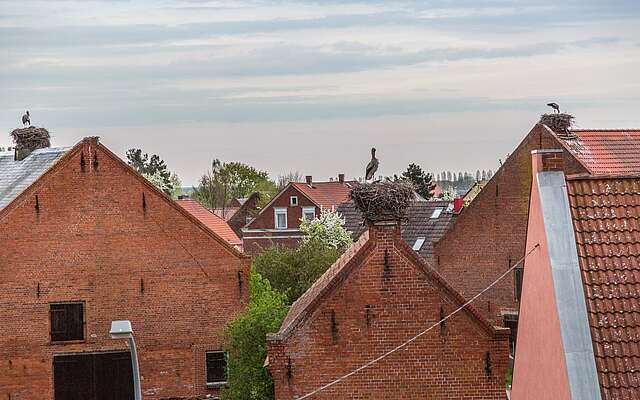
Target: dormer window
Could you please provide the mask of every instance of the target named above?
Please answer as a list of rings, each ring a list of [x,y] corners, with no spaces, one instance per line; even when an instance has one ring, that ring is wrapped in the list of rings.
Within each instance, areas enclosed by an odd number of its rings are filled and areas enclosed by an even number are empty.
[[[297,206],[298,204],[298,197],[296,196],[290,196],[290,206]]]
[[[287,229],[288,225],[287,218],[287,208],[276,208],[274,209],[275,217],[275,228],[278,229]]]

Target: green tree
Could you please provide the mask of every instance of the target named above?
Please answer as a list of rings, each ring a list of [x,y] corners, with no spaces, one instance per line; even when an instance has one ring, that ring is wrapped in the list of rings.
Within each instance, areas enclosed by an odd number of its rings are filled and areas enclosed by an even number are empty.
[[[222,392],[222,398],[230,400],[259,400],[275,398],[273,382],[267,368],[263,366],[267,355],[266,348],[266,334],[277,332],[288,311],[287,299],[285,295],[272,288],[269,281],[252,269],[250,280],[250,300],[246,311],[228,324],[226,330],[227,341],[224,348],[228,353],[228,386]]]
[[[150,156],[146,153],[142,153],[141,149],[130,148],[126,153],[128,164],[130,165],[168,195],[173,195],[174,189],[175,179],[172,178],[172,174],[168,169],[164,161],[159,156],[154,154]]]
[[[261,202],[268,202],[276,191],[276,186],[274,182],[270,180],[267,172],[258,170],[251,166],[238,162],[222,162],[218,159],[212,160],[212,167],[200,179],[198,186],[194,188],[194,197],[198,199],[201,203],[211,208],[223,208],[229,205],[232,199],[246,197],[255,192],[260,192]]]
[[[272,286],[281,292],[286,293],[290,305],[305,292],[337,259],[341,254],[343,250],[327,246],[321,241],[315,240],[301,243],[297,248],[290,248],[279,245],[275,245],[266,249],[260,254],[253,257],[253,264],[257,272],[269,280]]]
[[[394,176],[395,180],[404,180],[412,183],[417,193],[419,194],[427,200],[433,197],[433,191],[437,185],[433,181],[432,175],[422,170],[420,166],[414,163],[410,163],[406,171],[404,171],[400,177]]]

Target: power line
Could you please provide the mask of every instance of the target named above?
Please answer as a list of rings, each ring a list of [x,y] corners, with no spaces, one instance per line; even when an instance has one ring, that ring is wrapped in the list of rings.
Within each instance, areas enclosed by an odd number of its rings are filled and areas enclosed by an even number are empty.
[[[342,381],[359,372],[380,361],[390,355],[405,347],[431,330],[438,326],[443,322],[447,320],[470,304],[486,292],[506,276],[524,261],[535,249],[539,247],[539,244],[537,244],[511,267],[490,284],[462,305],[446,316],[426,329],[399,345],[378,357],[368,362],[345,375],[344,375],[325,385],[301,397],[298,397],[297,400],[303,400]]]

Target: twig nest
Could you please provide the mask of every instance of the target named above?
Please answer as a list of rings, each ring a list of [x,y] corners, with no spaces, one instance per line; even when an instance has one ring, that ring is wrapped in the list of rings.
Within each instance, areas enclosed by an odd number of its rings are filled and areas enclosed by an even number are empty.
[[[358,184],[352,188],[350,195],[356,206],[362,214],[365,220],[374,221],[402,220],[406,219],[406,213],[407,209],[414,197],[414,188],[409,182],[401,182],[381,181],[372,183]]]
[[[561,137],[567,139],[576,137],[569,130],[573,124],[574,116],[570,114],[562,113],[551,113],[547,114],[542,114],[540,121],[541,123],[547,126],[555,132]]]
[[[44,128],[29,126],[31,127],[15,129],[10,133],[15,143],[15,147],[18,149],[27,149],[32,150],[50,147],[50,133]]]

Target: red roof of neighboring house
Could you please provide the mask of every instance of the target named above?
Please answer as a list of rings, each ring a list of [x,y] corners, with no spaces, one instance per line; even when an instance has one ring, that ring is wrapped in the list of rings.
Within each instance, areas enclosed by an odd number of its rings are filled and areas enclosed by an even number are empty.
[[[241,240],[224,220],[203,206],[195,200],[191,199],[180,199],[175,201],[178,204],[192,215],[195,217],[215,233],[232,245],[237,246],[241,246],[242,242]]]
[[[640,177],[611,178],[567,179],[567,186],[583,283],[585,288],[586,303],[598,374],[604,398],[613,399],[635,399],[640,389]],[[626,167],[636,161],[619,162]],[[612,132],[613,136],[624,136],[618,132]],[[621,148],[619,154],[625,153]]]
[[[576,138],[565,139],[560,137],[560,141],[592,175],[622,175],[635,174],[640,171],[640,129],[628,130],[624,129],[608,130],[570,130]]]
[[[230,220],[241,207],[235,207],[231,206],[229,207],[221,208],[217,208],[213,209],[213,212],[219,217],[225,220],[226,221]]]
[[[324,209],[335,209],[340,204],[349,200],[349,195],[354,183],[355,182],[347,182],[332,181],[328,182],[314,182],[310,185],[306,183],[292,182],[292,185],[307,196],[311,200]]]

